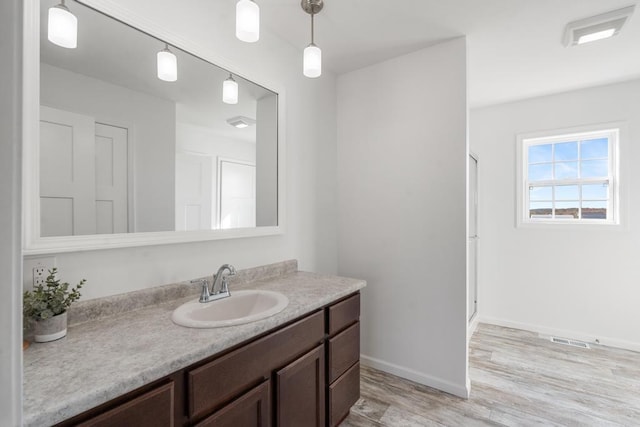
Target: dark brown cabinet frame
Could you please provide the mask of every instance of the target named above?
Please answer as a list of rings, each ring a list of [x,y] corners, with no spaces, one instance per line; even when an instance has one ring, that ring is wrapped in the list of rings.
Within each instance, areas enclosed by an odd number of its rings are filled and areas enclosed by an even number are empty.
[[[105,427],[117,426],[154,427],[162,426],[239,427],[336,426],[347,416],[351,407],[359,397],[359,330],[360,294],[356,293],[238,345],[58,424],[62,427],[79,425]]]

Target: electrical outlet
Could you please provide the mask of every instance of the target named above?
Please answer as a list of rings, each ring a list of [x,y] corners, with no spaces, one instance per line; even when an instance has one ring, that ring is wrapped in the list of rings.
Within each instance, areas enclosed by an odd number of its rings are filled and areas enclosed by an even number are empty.
[[[44,285],[46,281],[46,277],[48,276],[48,272],[46,268],[47,267],[39,266],[33,268],[33,286],[35,287],[40,285]]]
[[[47,276],[49,275],[49,271],[56,266],[56,257],[48,257],[37,257],[29,258],[25,257],[24,261],[23,280],[23,286],[25,290],[27,290],[40,284],[45,284]]]

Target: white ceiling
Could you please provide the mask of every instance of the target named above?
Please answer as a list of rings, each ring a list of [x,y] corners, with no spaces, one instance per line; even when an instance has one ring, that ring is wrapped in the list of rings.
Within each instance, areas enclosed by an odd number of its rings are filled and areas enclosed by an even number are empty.
[[[637,0],[365,0],[325,0],[325,8],[316,18],[316,42],[323,50],[324,66],[340,74],[416,50],[450,38],[466,35],[468,46],[469,100],[471,107],[476,107],[631,79],[640,77],[640,6],[619,35],[614,38],[572,48],[565,48],[561,42],[565,25],[569,22],[638,3]],[[256,0],[261,8],[261,25],[301,50],[310,42],[310,17],[301,9],[299,0]]]

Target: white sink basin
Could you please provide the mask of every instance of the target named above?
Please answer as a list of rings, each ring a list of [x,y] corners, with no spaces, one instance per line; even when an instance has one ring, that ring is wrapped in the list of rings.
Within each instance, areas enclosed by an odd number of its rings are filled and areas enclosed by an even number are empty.
[[[252,322],[266,318],[281,312],[289,303],[288,298],[282,294],[274,291],[256,290],[231,291],[231,296],[226,298],[205,303],[201,303],[197,300],[188,302],[175,309],[172,315],[173,322],[179,325],[194,328],[211,328],[231,326]]]

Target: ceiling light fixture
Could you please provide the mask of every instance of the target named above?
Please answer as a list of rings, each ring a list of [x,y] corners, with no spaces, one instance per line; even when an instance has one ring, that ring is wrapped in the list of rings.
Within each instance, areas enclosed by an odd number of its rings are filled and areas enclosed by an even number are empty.
[[[177,79],[177,58],[169,49],[168,44],[165,44],[165,48],[157,53],[157,74],[158,78],[164,81],[171,82],[175,82]]]
[[[259,40],[260,24],[260,13],[259,6],[252,0],[239,0],[236,6],[236,37],[242,41],[251,43]]]
[[[563,43],[566,47],[584,44],[590,42],[605,39],[617,35],[634,11],[635,6],[631,6],[569,23],[566,27],[564,32]]]
[[[48,9],[48,40],[59,46],[72,49],[77,47],[77,17],[71,13],[65,4],[65,0],[61,0],[61,3]]]
[[[314,16],[322,10],[324,4],[323,0],[301,0],[301,8],[307,13],[311,15],[311,43],[304,49],[303,60],[303,72],[306,77],[312,78],[316,78],[320,76],[322,72],[322,53],[320,48],[314,44]]]
[[[223,102],[229,104],[238,104],[238,84],[233,78],[231,73],[228,78],[223,82]]]
[[[227,119],[227,123],[239,129],[246,128],[255,124],[256,120],[248,117],[242,116],[238,116]]]

